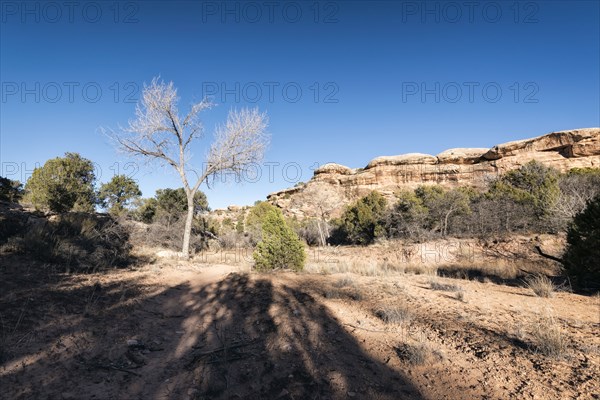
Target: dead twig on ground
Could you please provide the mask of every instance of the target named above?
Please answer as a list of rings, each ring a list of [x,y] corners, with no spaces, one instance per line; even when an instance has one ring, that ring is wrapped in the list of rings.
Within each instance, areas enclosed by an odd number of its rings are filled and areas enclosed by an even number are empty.
[[[247,346],[256,342],[256,340],[253,340],[253,341],[241,343],[234,344],[227,346],[221,347],[216,349],[198,353],[196,355],[197,357],[201,357],[210,355],[225,351],[231,349],[233,349]]]
[[[116,366],[112,364],[107,364],[96,363],[92,364],[88,364],[89,367],[99,369],[111,370],[115,370],[131,374],[136,376],[141,377],[142,375],[128,369]]]
[[[211,356],[220,353],[224,353],[225,357],[221,359],[212,360],[205,362],[208,364],[216,363],[241,359],[247,356],[238,353],[229,355],[228,353],[230,350],[237,349],[248,346],[256,342],[256,340],[252,340],[252,341],[240,343],[235,343],[230,345],[224,346],[211,350],[200,352],[196,352],[191,359],[186,365],[188,368],[199,360],[205,357]]]
[[[345,323],[344,325],[352,327],[352,328],[364,330],[369,332],[380,333],[389,333],[389,331],[385,330],[377,330],[365,328],[357,326],[351,324]]]

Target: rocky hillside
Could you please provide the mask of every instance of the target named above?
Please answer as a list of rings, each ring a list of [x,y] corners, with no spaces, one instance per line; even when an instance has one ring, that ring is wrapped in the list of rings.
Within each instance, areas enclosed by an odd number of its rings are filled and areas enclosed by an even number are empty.
[[[378,157],[369,162],[365,168],[352,169],[342,165],[332,163],[324,165],[315,171],[312,179],[305,184],[270,194],[267,199],[289,213],[300,217],[314,214],[318,207],[329,209],[333,215],[338,214],[345,204],[375,189],[390,198],[398,189],[413,189],[422,184],[437,184],[447,187],[466,186],[481,187],[491,178],[512,169],[518,168],[531,160],[535,160],[564,172],[574,167],[600,167],[600,128],[586,128],[551,133],[538,137],[501,144],[490,148],[458,148],[446,150],[436,156],[417,153]]]

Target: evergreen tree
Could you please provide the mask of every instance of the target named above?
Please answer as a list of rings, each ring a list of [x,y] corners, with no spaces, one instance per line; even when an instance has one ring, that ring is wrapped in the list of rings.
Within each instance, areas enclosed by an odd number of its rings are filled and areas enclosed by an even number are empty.
[[[306,257],[303,245],[296,233],[287,225],[280,210],[270,205],[270,209],[266,211],[262,219],[262,239],[258,244],[253,254],[255,262],[255,268],[260,271],[264,271],[276,269],[291,269],[295,271],[299,271],[303,269]]]
[[[112,215],[120,215],[125,211],[125,207],[133,200],[140,197],[142,194],[136,182],[131,178],[124,175],[115,175],[109,183],[102,184],[98,192],[98,199],[103,207],[107,208]]]
[[[567,274],[571,277],[575,286],[579,288],[587,288],[600,289],[600,196],[595,197],[582,212],[576,215],[567,233],[567,241],[568,245],[563,258]]]
[[[94,186],[95,180],[94,168],[91,161],[82,157],[76,153],[66,153],[64,157],[59,157],[49,160],[40,168],[35,168],[25,187],[27,198],[36,208],[46,209],[56,212],[79,211],[94,212],[95,198]]]

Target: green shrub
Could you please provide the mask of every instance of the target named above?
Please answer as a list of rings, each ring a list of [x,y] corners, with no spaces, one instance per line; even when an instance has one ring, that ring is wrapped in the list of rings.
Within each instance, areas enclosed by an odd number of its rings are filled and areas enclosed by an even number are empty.
[[[372,243],[378,237],[385,235],[385,229],[383,223],[383,219],[386,208],[386,199],[375,190],[368,195],[362,198],[347,208],[341,217],[336,223],[336,231],[333,235],[334,241],[345,243],[364,245]]]
[[[252,246],[256,246],[262,239],[262,223],[267,213],[271,211],[273,207],[271,204],[265,201],[256,201],[245,216],[243,227],[243,233],[248,239]]]
[[[157,203],[156,214],[154,220],[161,219],[165,221],[169,224],[174,221],[179,220],[186,213],[188,208],[187,203],[187,196],[183,188],[173,189],[158,189],[155,196]],[[194,196],[194,208],[195,212],[205,211],[209,210],[207,197],[202,191],[198,190]]]
[[[135,208],[131,214],[134,220],[142,222],[148,224],[152,223],[156,215],[157,211],[158,203],[156,198],[142,198],[135,200]]]
[[[426,211],[425,226],[429,231],[438,233],[443,236],[447,236],[450,229],[454,225],[453,221],[459,219],[463,216],[471,213],[470,202],[474,195],[468,188],[460,188],[451,190],[447,190],[437,185],[424,185],[419,187],[415,190],[415,194]]]
[[[18,181],[14,181],[4,177],[0,177],[0,201],[18,202],[22,196],[23,192],[23,185]]]
[[[255,270],[264,271],[276,269],[291,269],[295,271],[299,271],[303,269],[306,257],[303,245],[301,241],[294,231],[287,225],[280,210],[270,205],[261,207],[268,208],[263,217],[261,222],[262,230],[262,239],[258,244],[253,254],[255,262]]]
[[[16,211],[8,212],[3,210],[0,214],[0,245],[6,242],[10,238],[14,236],[23,234],[27,227],[27,215],[23,213]]]
[[[42,168],[35,168],[25,187],[28,200],[37,208],[46,209],[56,212],[80,211],[93,212],[96,200],[94,190],[95,177],[93,164],[90,160],[83,158],[78,153],[66,153],[64,158],[58,157],[47,161]]]
[[[591,176],[600,177],[600,168],[588,167],[574,167],[576,168],[572,168],[568,171],[567,175],[587,176]]]
[[[560,175],[558,171],[550,167],[547,167],[536,161],[531,161],[518,169],[509,171],[491,185],[489,196],[493,198],[500,197],[508,197],[517,203],[528,204],[532,206],[535,213],[536,217],[540,218],[547,215],[551,208],[558,199],[560,192],[559,181]]]
[[[224,218],[221,224],[221,231],[224,232],[230,232],[234,230],[234,224],[232,219],[228,217]]]
[[[570,276],[575,287],[596,289],[600,289],[600,195],[592,200],[582,212],[576,215],[567,233],[567,248],[563,257],[566,272]]]
[[[397,202],[387,211],[385,219],[387,233],[389,237],[409,237],[416,240],[423,239],[425,231],[425,221],[428,216],[428,210],[424,205],[422,199],[416,196],[415,192],[405,190],[396,193]]]
[[[170,226],[184,217],[187,211],[187,197],[184,188],[173,189],[168,188],[157,190],[154,198],[138,199],[135,200],[135,208],[131,214],[134,219],[149,224],[154,222],[158,222]],[[208,201],[205,194],[199,190],[194,194],[194,208],[196,213],[209,210]]]
[[[98,200],[102,206],[109,210],[109,214],[117,216],[123,214],[126,208],[132,200],[139,198],[142,194],[135,180],[125,175],[115,175],[108,183],[102,184],[98,192]]]
[[[237,233],[239,234],[243,234],[244,232],[244,223],[245,215],[242,213],[238,215],[235,228]]]

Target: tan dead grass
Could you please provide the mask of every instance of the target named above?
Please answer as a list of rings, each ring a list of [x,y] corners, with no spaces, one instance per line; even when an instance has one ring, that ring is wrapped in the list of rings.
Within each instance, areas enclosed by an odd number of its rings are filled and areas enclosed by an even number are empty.
[[[532,290],[536,296],[540,297],[549,298],[554,296],[555,286],[551,279],[544,275],[540,274],[536,274],[526,278],[525,281],[526,286]]]
[[[552,312],[546,310],[539,318],[533,322],[531,327],[532,331],[533,343],[535,350],[548,357],[559,359],[565,358],[568,354],[568,339],[565,331],[561,325],[560,321],[556,318]]]

